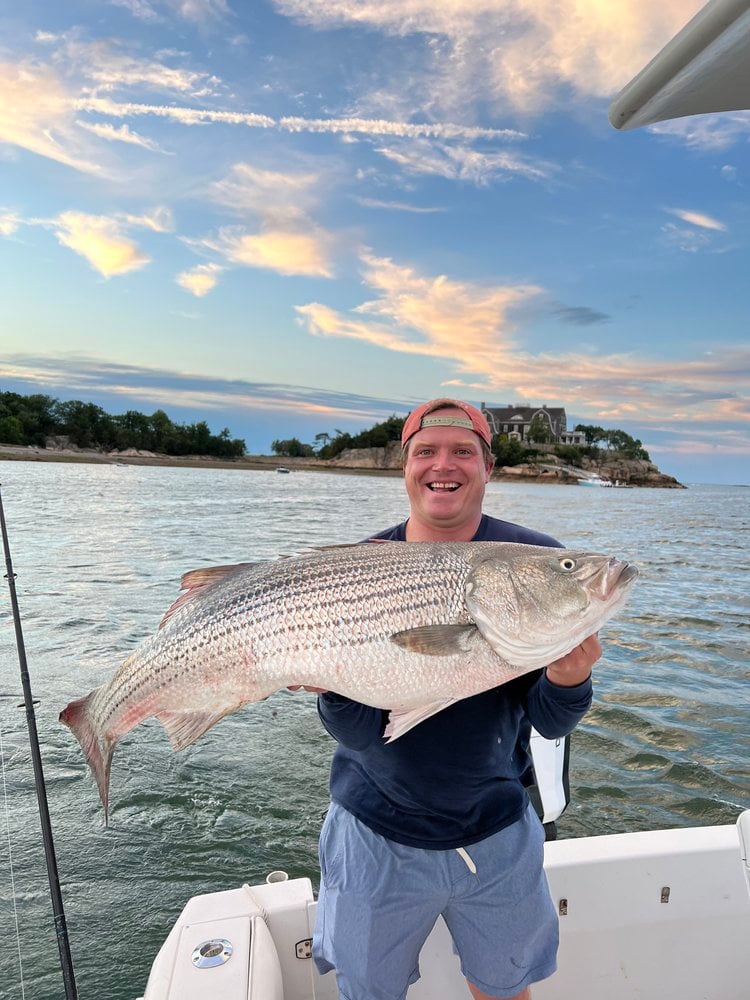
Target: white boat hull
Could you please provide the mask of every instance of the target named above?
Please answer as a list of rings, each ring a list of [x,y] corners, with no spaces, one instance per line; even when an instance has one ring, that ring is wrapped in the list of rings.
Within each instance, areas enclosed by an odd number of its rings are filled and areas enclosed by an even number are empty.
[[[545,865],[552,894],[560,911],[561,942],[558,973],[534,987],[534,1000],[666,1000],[746,1000],[750,995],[750,811],[746,811],[736,825],[635,833],[550,842],[545,847]],[[295,879],[195,897],[189,901],[154,962],[143,1000],[336,1000],[338,995],[334,975],[319,976],[308,954],[316,907],[309,879]],[[409,992],[409,1000],[455,1000],[468,995],[444,922],[439,919],[420,956],[421,979]],[[193,956],[201,947],[208,954],[221,949],[206,943],[225,941],[233,945],[231,957],[210,968],[197,968]]]

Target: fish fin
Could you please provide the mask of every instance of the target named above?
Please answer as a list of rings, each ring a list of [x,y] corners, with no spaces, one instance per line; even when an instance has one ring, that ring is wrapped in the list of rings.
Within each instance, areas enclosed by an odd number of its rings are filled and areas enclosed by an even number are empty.
[[[235,705],[230,708],[214,712],[187,712],[165,711],[156,715],[157,720],[161,723],[167,734],[173,748],[178,751],[187,748],[226,716],[241,706]]]
[[[248,562],[236,564],[206,567],[186,572],[181,578],[180,589],[185,590],[168,609],[160,621],[158,628],[162,629],[176,612],[190,602],[207,588],[240,570],[246,569],[261,564]]]
[[[318,552],[337,551],[335,550],[358,548],[365,544],[377,543],[378,544],[387,544],[392,542],[392,539],[380,538],[367,538],[362,542],[329,544],[315,547],[310,551]]]
[[[477,625],[472,624],[442,624],[419,627],[395,633],[389,637],[391,642],[411,652],[420,653],[427,655],[444,656],[471,651],[471,641],[477,633]]]
[[[180,585],[180,590],[193,590],[211,585],[238,571],[265,564],[262,560],[255,562],[244,562],[235,564],[201,567],[193,571],[189,571],[182,575]]]
[[[90,710],[91,700],[99,689],[95,689],[84,698],[72,701],[60,714],[59,721],[69,727],[78,741],[96,781],[105,814],[105,825],[108,825],[108,800],[111,763],[115,742],[105,738],[100,742],[99,735],[92,720]]]
[[[407,711],[394,710],[390,712],[389,719],[383,735],[387,738],[386,742],[391,743],[422,722],[454,703],[456,699],[448,699],[448,700],[432,703]]]

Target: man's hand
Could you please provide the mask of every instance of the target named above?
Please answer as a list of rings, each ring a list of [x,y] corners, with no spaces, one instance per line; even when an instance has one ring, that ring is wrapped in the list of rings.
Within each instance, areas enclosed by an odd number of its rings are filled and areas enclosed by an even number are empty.
[[[565,687],[570,687],[580,684],[588,678],[594,663],[602,656],[602,648],[598,639],[598,634],[592,634],[570,652],[547,666],[546,671],[547,678],[554,684]]]
[[[326,689],[311,686],[299,685],[291,685],[293,686],[288,686],[288,690],[295,692],[301,690],[314,693],[326,693]]]

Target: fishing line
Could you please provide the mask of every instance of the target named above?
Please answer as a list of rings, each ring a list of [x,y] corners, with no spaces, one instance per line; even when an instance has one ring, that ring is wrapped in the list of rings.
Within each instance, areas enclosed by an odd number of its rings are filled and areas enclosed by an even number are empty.
[[[66,1000],[77,1000],[77,995],[55,852],[34,708],[34,700],[32,695],[15,584],[15,574],[13,569],[2,498],[0,489],[0,524],[6,567],[6,578],[9,589],[23,692],[35,785],[41,824],[42,837],[60,961]]]
[[[25,987],[22,955],[15,882],[12,853],[6,774],[2,725],[0,720],[0,768],[2,775],[4,806],[8,851],[9,869],[18,954],[18,960],[20,975],[21,999],[25,1000]]]

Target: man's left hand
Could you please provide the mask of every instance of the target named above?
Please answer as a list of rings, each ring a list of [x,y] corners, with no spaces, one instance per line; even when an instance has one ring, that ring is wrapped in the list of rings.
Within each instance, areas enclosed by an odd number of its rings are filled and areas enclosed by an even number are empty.
[[[546,671],[547,678],[554,684],[565,687],[575,686],[583,682],[589,677],[593,665],[602,656],[602,648],[598,639],[598,634],[592,634],[570,652],[547,666]]]

